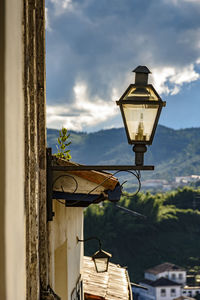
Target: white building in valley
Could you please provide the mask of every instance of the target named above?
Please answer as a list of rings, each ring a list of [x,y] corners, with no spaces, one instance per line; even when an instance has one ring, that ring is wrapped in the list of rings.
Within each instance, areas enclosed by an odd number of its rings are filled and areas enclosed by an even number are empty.
[[[140,283],[145,289],[134,288],[133,291],[134,294],[137,295],[139,300],[172,300],[176,298],[184,296],[193,297],[200,293],[200,286],[194,285],[192,286],[187,284],[187,274],[185,269],[171,263],[163,263],[163,264],[156,266],[145,271],[144,278]]]

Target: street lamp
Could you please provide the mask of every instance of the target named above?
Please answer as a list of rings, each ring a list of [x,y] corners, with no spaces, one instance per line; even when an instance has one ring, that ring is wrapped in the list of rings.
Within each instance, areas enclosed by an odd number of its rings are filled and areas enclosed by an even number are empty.
[[[108,270],[109,261],[112,256],[110,253],[104,251],[100,248],[92,257],[93,260],[95,265],[96,270],[98,273],[107,272]]]
[[[80,206],[82,195],[77,193],[66,193],[63,191],[54,193],[53,188],[53,177],[60,172],[63,177],[65,173],[77,171],[106,171],[117,170],[117,172],[123,171],[127,171],[136,176],[139,182],[139,190],[140,188],[140,183],[139,176],[141,170],[154,170],[154,166],[150,165],[144,165],[144,154],[147,150],[146,145],[151,145],[154,137],[162,107],[166,105],[166,102],[162,100],[152,85],[148,83],[148,75],[150,72],[146,66],[139,66],[132,72],[136,72],[135,80],[135,84],[130,84],[130,85],[118,101],[116,102],[120,107],[125,128],[128,140],[128,143],[134,145],[133,150],[135,153],[135,165],[79,165],[75,164],[69,165],[61,165],[53,163],[52,156],[52,148],[47,148],[47,221],[52,221],[54,216],[53,207],[53,199],[60,199],[71,200],[76,196],[76,201]],[[95,203],[94,199],[91,203]],[[136,171],[136,174],[131,171]]]
[[[93,254],[92,258],[94,262],[95,268],[97,272],[97,273],[101,273],[106,272],[108,271],[108,267],[110,259],[112,256],[111,254],[101,249],[101,241],[96,237],[90,237],[86,239],[82,240],[80,240],[77,236],[77,242],[86,242],[90,240],[96,239],[99,243],[99,250],[95,253]]]
[[[151,145],[153,140],[156,129],[161,111],[162,107],[166,105],[166,102],[162,100],[152,85],[148,83],[148,74],[151,73],[146,66],[139,66],[132,72],[136,72],[135,79],[135,84],[130,84],[130,85],[118,101],[115,102],[120,106],[120,108],[129,144],[134,144],[133,150],[135,153],[135,165],[139,166],[143,165],[144,158],[144,154],[147,149],[146,145]]]

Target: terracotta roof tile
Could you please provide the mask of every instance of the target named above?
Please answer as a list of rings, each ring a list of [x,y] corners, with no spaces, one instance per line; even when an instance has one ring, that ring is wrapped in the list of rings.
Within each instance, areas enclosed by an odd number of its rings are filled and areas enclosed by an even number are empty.
[[[102,183],[102,186],[106,189],[114,190],[114,189],[118,183],[118,181],[116,177],[111,177],[112,174],[107,172],[101,171],[69,171],[70,174],[73,174],[83,178],[89,181],[93,182],[97,184],[101,184]],[[71,161],[67,161],[63,159],[57,158],[55,156],[51,156],[53,157],[53,165],[72,166],[80,165],[76,163]],[[107,180],[104,182],[103,182],[106,178]]]
[[[165,262],[165,263],[158,265],[152,268],[147,269],[145,272],[146,273],[150,273],[155,275],[166,271],[185,271],[185,269],[176,265],[171,263]]]
[[[162,277],[160,278],[155,281],[153,281],[145,279],[141,282],[148,285],[149,285],[153,287],[169,286],[179,286],[182,284],[169,280],[168,278]]]

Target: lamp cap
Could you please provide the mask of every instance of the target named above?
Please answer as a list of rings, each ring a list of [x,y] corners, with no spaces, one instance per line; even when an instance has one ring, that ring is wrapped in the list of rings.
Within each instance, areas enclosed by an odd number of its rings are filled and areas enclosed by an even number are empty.
[[[135,68],[132,72],[139,73],[141,73],[148,74],[152,72],[145,66],[139,66]]]

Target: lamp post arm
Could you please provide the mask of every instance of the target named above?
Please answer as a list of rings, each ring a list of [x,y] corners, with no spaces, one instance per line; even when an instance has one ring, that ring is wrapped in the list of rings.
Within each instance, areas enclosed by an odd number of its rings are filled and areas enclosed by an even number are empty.
[[[82,240],[77,237],[77,243],[80,242],[86,242],[90,240],[94,240],[94,239],[98,241],[99,243],[99,249],[101,250],[102,247],[100,239],[96,237],[90,237],[86,239],[84,239]]]

